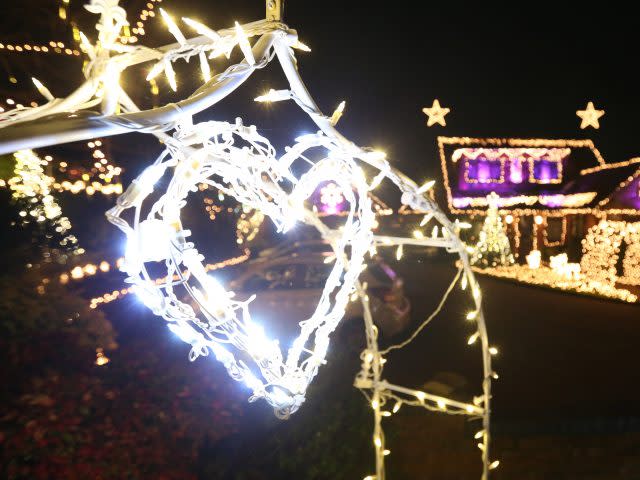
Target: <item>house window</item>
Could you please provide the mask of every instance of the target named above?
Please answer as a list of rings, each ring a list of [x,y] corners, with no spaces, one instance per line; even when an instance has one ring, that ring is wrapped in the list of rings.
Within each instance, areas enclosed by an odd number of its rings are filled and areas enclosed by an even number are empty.
[[[547,184],[554,183],[560,183],[562,175],[562,162],[543,159],[539,160],[533,160],[531,169],[530,182],[535,183]]]
[[[524,162],[519,158],[515,158],[510,161],[509,166],[509,182],[518,184],[522,183],[524,178]]]
[[[476,159],[467,159],[465,162],[465,181],[468,183],[502,183],[504,180],[504,162],[500,160],[489,160],[485,158],[478,158]]]
[[[562,245],[566,242],[567,226],[567,221],[566,217],[547,217],[545,229],[543,233],[544,244],[548,247],[553,247]]]

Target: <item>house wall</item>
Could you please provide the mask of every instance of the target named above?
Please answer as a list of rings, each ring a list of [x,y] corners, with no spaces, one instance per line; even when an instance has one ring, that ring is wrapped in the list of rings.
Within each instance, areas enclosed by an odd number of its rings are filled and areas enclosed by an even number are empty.
[[[571,262],[578,262],[582,254],[582,241],[590,227],[598,223],[599,218],[591,214],[584,214],[548,215],[541,213],[542,223],[538,225],[535,221],[536,215],[513,216],[513,220],[510,224],[505,221],[506,216],[503,216],[507,234],[510,240],[512,250],[517,262],[522,264],[526,262],[525,257],[534,249],[540,250],[545,261],[551,256],[566,252]],[[556,227],[564,222],[564,228],[560,228],[560,235],[554,235],[556,228],[548,226],[554,222],[563,222],[556,223]]]

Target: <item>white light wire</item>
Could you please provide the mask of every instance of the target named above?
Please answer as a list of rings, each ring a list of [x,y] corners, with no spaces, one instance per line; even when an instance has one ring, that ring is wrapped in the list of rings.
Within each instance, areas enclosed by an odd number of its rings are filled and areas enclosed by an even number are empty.
[[[298,43],[296,33],[280,23],[261,21],[232,29],[186,40],[174,31],[180,43],[158,49],[115,45],[123,22],[120,6],[92,0],[89,10],[100,14],[100,44],[86,46],[91,61],[85,70],[87,81],[66,99],[55,99],[41,107],[8,112],[0,117],[0,153],[136,130],[154,132],[166,142],[166,151],[137,178],[108,213],[108,219],[126,233],[129,245],[124,267],[142,300],[168,323],[173,332],[192,345],[190,359],[213,352],[232,377],[249,385],[253,399],[265,398],[283,418],[301,406],[307,388],[327,354],[330,336],[340,321],[352,293],[356,291],[363,305],[367,346],[355,385],[369,391],[374,413],[374,446],[376,450],[376,480],[384,480],[385,448],[381,406],[390,399],[427,408],[454,414],[463,413],[482,418],[482,440],[483,480],[489,477],[489,420],[492,371],[486,327],[481,307],[481,293],[456,227],[418,185],[388,163],[382,155],[359,148],[335,130],[332,120],[321,112],[307,90],[299,74],[292,48]],[[364,257],[374,243],[372,230],[375,219],[367,191],[386,177],[400,190],[402,204],[431,215],[442,226],[442,247],[459,255],[461,269],[475,305],[473,318],[482,350],[483,370],[482,395],[471,405],[396,386],[382,379],[385,351],[379,349],[368,296],[357,278],[365,265]],[[186,205],[188,195],[202,182],[216,186],[223,192],[269,216],[282,233],[302,222],[315,226],[332,247],[336,258],[315,313],[301,323],[301,334],[285,352],[250,318],[251,299],[237,300],[205,272],[201,256],[180,221],[180,210]],[[239,121],[192,124],[191,116],[230,94],[256,70],[267,64],[276,55],[287,78],[292,98],[322,131],[302,137],[278,159],[269,141]],[[121,70],[145,61],[162,62],[167,78],[172,75],[166,66],[179,59],[186,60],[201,53],[226,54],[239,43],[247,59],[212,78],[186,100],[141,113],[116,81]],[[305,202],[323,181],[335,181],[350,208],[340,231],[328,228]],[[305,159],[304,152],[318,147],[328,153],[299,176],[292,175],[291,165]],[[152,263],[164,266],[168,280],[177,275],[180,279],[156,286],[146,266]],[[99,102],[98,88],[102,88],[102,115],[81,111]],[[369,183],[359,165],[362,161],[379,171]],[[386,237],[385,245],[415,244],[406,238]],[[154,193],[158,180],[170,178],[167,188]],[[156,200],[144,216],[141,211],[148,196]],[[245,39],[260,36],[250,53]],[[132,224],[120,216],[133,208]],[[129,113],[112,115],[118,103]],[[432,317],[428,318],[408,340],[412,340]],[[160,132],[173,128],[177,129],[172,137]],[[450,288],[435,313],[442,307]]]

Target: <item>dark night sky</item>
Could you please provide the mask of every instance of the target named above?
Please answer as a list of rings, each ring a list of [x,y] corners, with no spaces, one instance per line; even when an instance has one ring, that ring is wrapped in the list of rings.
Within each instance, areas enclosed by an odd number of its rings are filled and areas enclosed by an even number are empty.
[[[640,105],[635,68],[639,55],[637,19],[614,4],[597,10],[582,6],[570,11],[542,4],[518,4],[506,9],[488,3],[469,9],[455,1],[446,5],[423,3],[422,13],[411,2],[391,2],[381,6],[373,2],[288,0],[284,20],[300,33],[300,38],[313,49],[309,54],[299,53],[300,68],[310,90],[327,114],[343,99],[347,100],[347,110],[339,125],[342,131],[358,144],[386,149],[392,162],[420,180],[439,175],[436,145],[437,135],[563,138],[592,138],[608,162],[621,161],[640,154],[640,142],[636,133]],[[255,76],[229,98],[200,118],[229,119],[239,115],[266,131],[280,145],[291,141],[297,133],[315,129],[292,105],[257,106],[250,100],[267,88],[287,87],[276,63]],[[234,19],[244,23],[262,17],[265,5],[259,0],[166,0],[161,4],[177,18],[189,15],[217,29],[231,26]],[[2,21],[2,38],[27,39],[41,34],[35,30],[25,33],[31,21],[43,22],[43,18],[17,21],[23,13],[21,3],[12,1]],[[606,111],[599,130],[580,131],[575,111],[584,108],[589,99]],[[452,110],[444,127],[427,128],[421,107],[430,105],[435,97]],[[156,17],[143,42],[153,46],[171,41],[171,37],[159,27]],[[190,93],[189,76],[196,77],[196,68],[182,69],[183,94]],[[55,1],[29,1],[41,5],[41,11],[55,15]],[[140,10],[142,1],[125,2],[131,15]],[[55,58],[49,57],[39,77],[47,78],[46,70],[53,68]],[[90,26],[91,15],[80,13],[80,22]],[[14,63],[22,59],[8,54],[4,60]],[[73,87],[67,80],[57,91]]]
[[[592,138],[608,161],[618,161],[640,154],[636,113],[640,106],[636,74],[631,66],[638,56],[639,44],[635,26],[619,25],[619,19],[609,20],[600,12],[585,12],[580,15],[543,10],[524,12],[522,8],[501,11],[488,5],[482,9],[468,10],[459,5],[435,10],[427,16],[412,11],[408,2],[396,2],[396,8],[385,9],[362,6],[339,9],[338,2],[293,2],[287,6],[287,19],[315,49],[310,58],[301,60],[302,71],[325,105],[331,105],[332,96],[348,99],[349,110],[341,127],[355,140],[367,144],[377,144],[389,151],[391,159],[415,175],[437,168],[435,141],[437,135],[546,137],[551,138]],[[581,132],[575,112],[589,100],[607,111],[600,131]],[[426,128],[421,106],[430,105],[434,97],[453,110],[447,117],[447,127]],[[607,33],[607,27],[615,24],[619,32]],[[337,6],[333,12],[328,4]]]
[[[624,12],[590,11],[582,7],[574,12],[560,11],[540,5],[534,10],[522,8],[502,9],[488,5],[481,8],[467,9],[456,2],[449,7],[438,6],[427,14],[416,11],[413,2],[390,2],[387,7],[374,7],[372,2],[323,1],[315,2],[290,0],[286,5],[285,20],[314,51],[300,56],[300,68],[311,90],[325,111],[330,112],[340,100],[347,99],[347,111],[339,126],[353,140],[364,145],[375,145],[387,150],[393,162],[417,177],[433,175],[437,170],[436,135],[544,137],[549,138],[593,138],[608,162],[620,161],[640,154],[636,111],[640,111],[640,100],[635,69],[640,47],[637,34],[637,21],[624,20]],[[247,19],[261,15],[261,1],[230,2],[207,2],[213,12],[212,20],[219,18],[219,11],[237,12]],[[589,100],[607,111],[598,130],[581,131],[575,111],[583,108]],[[422,107],[430,104],[435,97],[452,110],[444,127],[426,128]],[[181,2],[181,11],[202,11]]]

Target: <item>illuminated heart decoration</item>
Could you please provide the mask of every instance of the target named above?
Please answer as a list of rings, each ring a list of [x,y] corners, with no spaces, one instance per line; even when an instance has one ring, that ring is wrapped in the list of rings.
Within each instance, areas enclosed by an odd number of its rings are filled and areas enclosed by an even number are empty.
[[[192,360],[211,351],[226,368],[232,378],[245,382],[253,392],[251,399],[264,398],[273,406],[278,416],[288,416],[303,403],[306,390],[326,356],[330,335],[339,324],[364,265],[364,256],[372,246],[374,217],[366,179],[356,160],[359,150],[354,153],[320,133],[301,137],[279,159],[268,140],[260,135],[254,127],[245,127],[238,121],[234,124],[223,122],[207,122],[180,126],[160,157],[137,178],[107,214],[109,219],[126,233],[128,240],[123,271],[127,272],[140,298],[155,314],[163,317],[172,331],[192,346],[190,356]],[[335,260],[318,304],[311,318],[300,320],[300,333],[285,354],[277,341],[268,338],[261,327],[251,320],[251,300],[237,301],[225,288],[206,272],[202,256],[188,239],[190,231],[183,229],[180,214],[190,192],[196,191],[199,184],[207,184],[270,217],[280,232],[286,232],[299,221],[315,226],[334,249]],[[339,230],[333,230],[319,220],[315,210],[305,207],[305,201],[326,181],[335,182],[349,207],[344,223]],[[174,170],[167,188],[143,214],[143,208],[155,185],[170,167]],[[320,160],[311,163],[307,151],[319,149],[328,153]],[[133,218],[130,224],[120,216],[127,209],[133,209]],[[295,162],[297,171],[306,164],[306,171],[297,177],[291,171]],[[154,269],[157,278],[158,267],[162,267],[161,281],[153,278],[148,269]],[[182,301],[186,293],[193,300],[192,304]]]

